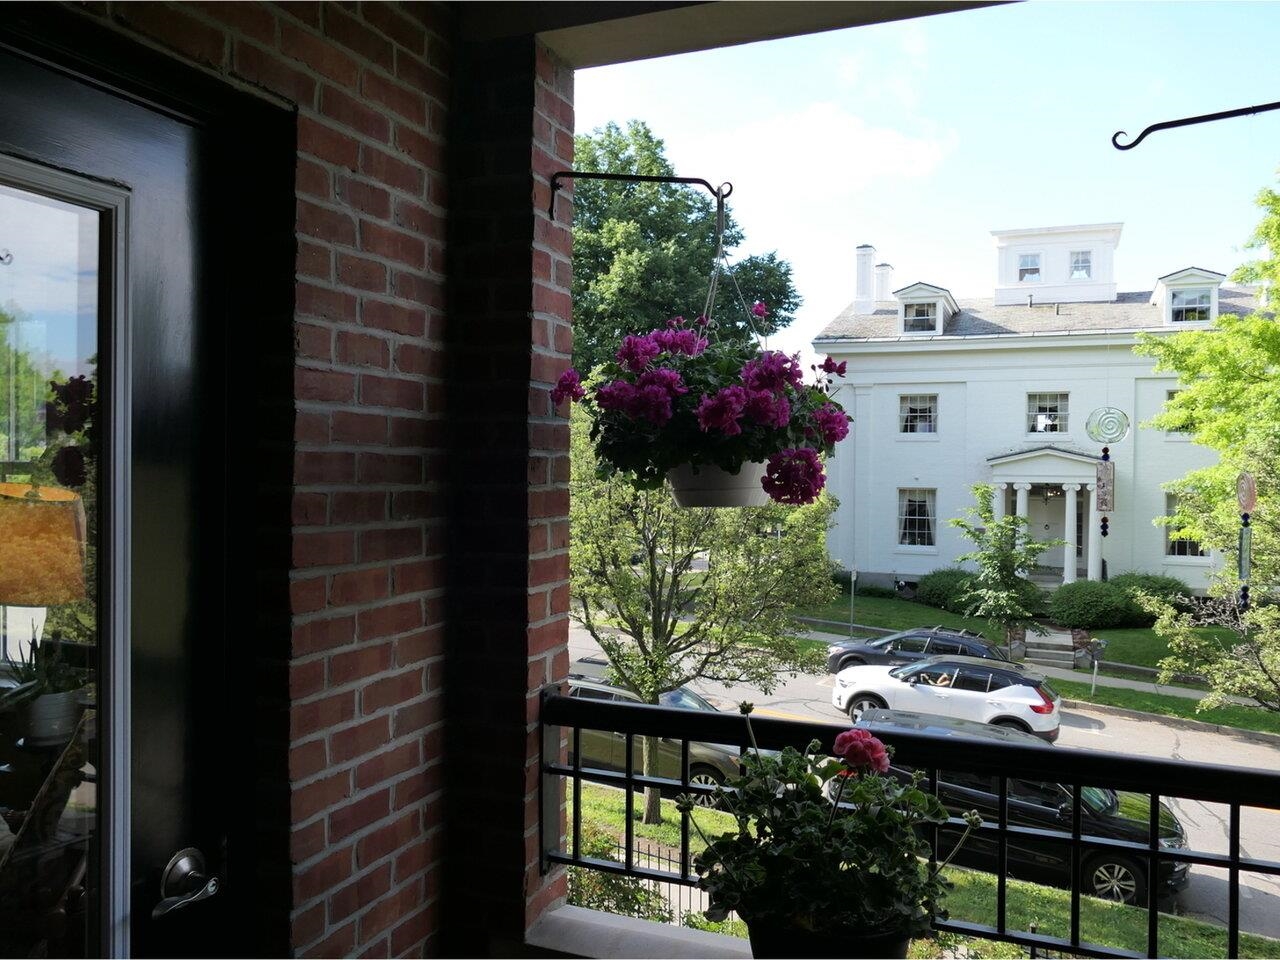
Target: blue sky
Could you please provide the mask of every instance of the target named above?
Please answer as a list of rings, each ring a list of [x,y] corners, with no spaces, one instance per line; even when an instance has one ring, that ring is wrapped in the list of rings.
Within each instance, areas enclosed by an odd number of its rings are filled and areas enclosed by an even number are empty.
[[[577,72],[575,98],[579,133],[613,120],[644,119],[664,141],[678,173],[736,185],[731,205],[748,238],[740,253],[774,250],[791,262],[804,303],[792,328],[773,343],[798,350],[853,298],[853,250],[868,242],[895,268],[895,287],[921,279],[948,287],[958,296],[990,296],[995,277],[992,229],[1114,221],[1125,222],[1116,263],[1120,290],[1149,290],[1155,277],[1190,264],[1227,272],[1251,255],[1241,249],[1260,216],[1253,198],[1262,186],[1275,184],[1280,160],[1280,111],[1155,134],[1131,152],[1115,151],[1109,139],[1117,129],[1135,134],[1151,122],[1280,100],[1280,3],[1135,3],[1043,2],[984,9]]]

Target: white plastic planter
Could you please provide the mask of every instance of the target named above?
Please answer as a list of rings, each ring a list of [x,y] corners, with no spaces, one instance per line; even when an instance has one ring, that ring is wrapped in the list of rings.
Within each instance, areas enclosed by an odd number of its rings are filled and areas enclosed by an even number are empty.
[[[745,507],[766,505],[770,499],[761,484],[766,468],[764,463],[745,463],[737,474],[730,473],[714,465],[705,464],[696,466],[684,464],[670,470],[667,475],[675,501],[680,507]]]

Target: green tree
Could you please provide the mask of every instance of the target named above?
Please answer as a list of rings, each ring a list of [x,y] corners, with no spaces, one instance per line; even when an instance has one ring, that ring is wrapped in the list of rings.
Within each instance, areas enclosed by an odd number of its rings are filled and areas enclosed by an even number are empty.
[[[10,304],[0,308],[0,461],[20,463],[36,460],[45,448],[44,406],[49,394],[48,379],[61,375],[46,360],[21,347],[21,325],[27,319],[17,307]]]
[[[700,678],[749,685],[769,693],[781,675],[817,667],[819,658],[806,643],[803,629],[790,615],[791,608],[831,602],[836,592],[824,539],[835,503],[827,496],[806,507],[771,506],[737,509],[681,509],[666,490],[638,491],[623,482],[600,479],[588,434],[590,421],[581,407],[573,407],[570,496],[572,616],[584,626],[608,656],[613,679],[647,703],[657,704],[661,695]],[[643,822],[656,823],[662,820],[657,790],[647,790]],[[645,738],[642,765],[646,775],[657,775],[657,744]]]
[[[976,506],[965,510],[966,516],[949,520],[976,549],[957,558],[958,562],[972,561],[977,567],[976,574],[961,600],[967,604],[966,616],[989,619],[1005,630],[1008,647],[1028,629],[1039,635],[1046,631],[1035,621],[1041,601],[1039,591],[1027,577],[1045,551],[1066,544],[1063,540],[1038,541],[1030,537],[1028,518],[1009,514],[995,518],[993,503],[993,487],[983,484],[971,486]]]
[[[613,182],[581,179],[574,182],[574,250],[572,291],[574,310],[574,365],[585,373],[608,357],[624,334],[645,332],[674,315],[694,316],[703,310],[715,253],[716,204],[706,191],[695,186]],[[746,337],[773,333],[790,323],[801,302],[792,282],[790,264],[770,253],[746,258],[734,263],[733,274],[748,306],[758,299],[769,305],[768,317],[748,319],[731,281],[722,281],[715,316],[721,336]],[[664,152],[664,144],[642,121],[632,120],[624,129],[613,123],[575,139],[575,166],[582,171],[668,176],[675,173]],[[727,212],[723,245],[728,251],[742,243],[743,232]]]

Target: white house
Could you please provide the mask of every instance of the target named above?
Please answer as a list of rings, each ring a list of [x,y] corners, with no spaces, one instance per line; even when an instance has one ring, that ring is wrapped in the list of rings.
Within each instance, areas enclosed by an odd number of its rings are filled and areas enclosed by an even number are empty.
[[[830,538],[831,554],[867,583],[909,582],[951,563],[971,546],[945,521],[972,505],[971,485],[980,482],[996,485],[996,509],[1027,516],[1034,535],[1075,543],[1044,554],[1048,579],[1068,582],[1131,570],[1172,574],[1198,590],[1205,587],[1218,559],[1192,541],[1173,539],[1154,521],[1171,510],[1162,484],[1213,461],[1214,453],[1190,442],[1187,436],[1143,427],[1178,386],[1176,377],[1153,373],[1151,360],[1131,352],[1137,331],[1168,333],[1209,326],[1220,312],[1248,313],[1257,300],[1253,289],[1225,285],[1225,274],[1190,266],[1158,278],[1147,292],[1116,292],[1114,264],[1122,223],[994,231],[997,272],[992,298],[958,301],[944,286],[920,281],[894,290],[891,265],[876,262],[873,246],[856,248],[856,298],[814,341],[814,349],[848,362],[848,374],[837,397],[853,417],[852,431],[829,465],[829,487],[841,502]],[[1102,538],[1094,484],[1103,445],[1086,434],[1086,419],[1101,407],[1121,410],[1132,424],[1126,438],[1109,445],[1114,467],[1115,508],[1107,512],[1109,535]]]

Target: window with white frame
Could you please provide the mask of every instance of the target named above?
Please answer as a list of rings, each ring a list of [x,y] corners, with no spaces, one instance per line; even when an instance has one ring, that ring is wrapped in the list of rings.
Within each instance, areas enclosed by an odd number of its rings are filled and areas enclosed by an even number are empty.
[[[938,395],[900,395],[899,432],[905,434],[935,434],[937,430]]]
[[[1198,541],[1190,538],[1178,538],[1170,535],[1173,528],[1165,526],[1165,555],[1173,557],[1208,557],[1208,551],[1204,549]],[[1166,494],[1166,515],[1173,517],[1177,511],[1177,504],[1176,497],[1171,494]]]
[[[935,541],[936,493],[934,489],[908,488],[898,490],[898,510],[899,544],[907,546],[935,546]]]
[[[1166,431],[1167,434],[1180,437],[1186,436],[1189,432],[1189,425],[1184,423],[1177,428]],[[1173,399],[1180,391],[1176,390],[1167,390],[1166,399],[1165,411],[1168,412],[1170,408],[1170,403]]]
[[[1171,291],[1171,319],[1173,323],[1190,322],[1208,322],[1211,318],[1211,289],[1199,288],[1175,289]]]
[[[1092,270],[1091,251],[1071,251],[1070,256],[1070,266],[1069,279],[1073,280],[1090,279]]]
[[[1069,393],[1027,393],[1027,433],[1062,433],[1068,431],[1069,411]]]
[[[926,303],[910,303],[904,305],[904,333],[936,333],[937,305],[935,301]]]
[[[1023,254],[1019,256],[1018,282],[1039,282],[1041,278],[1041,257],[1039,253],[1033,254]]]

